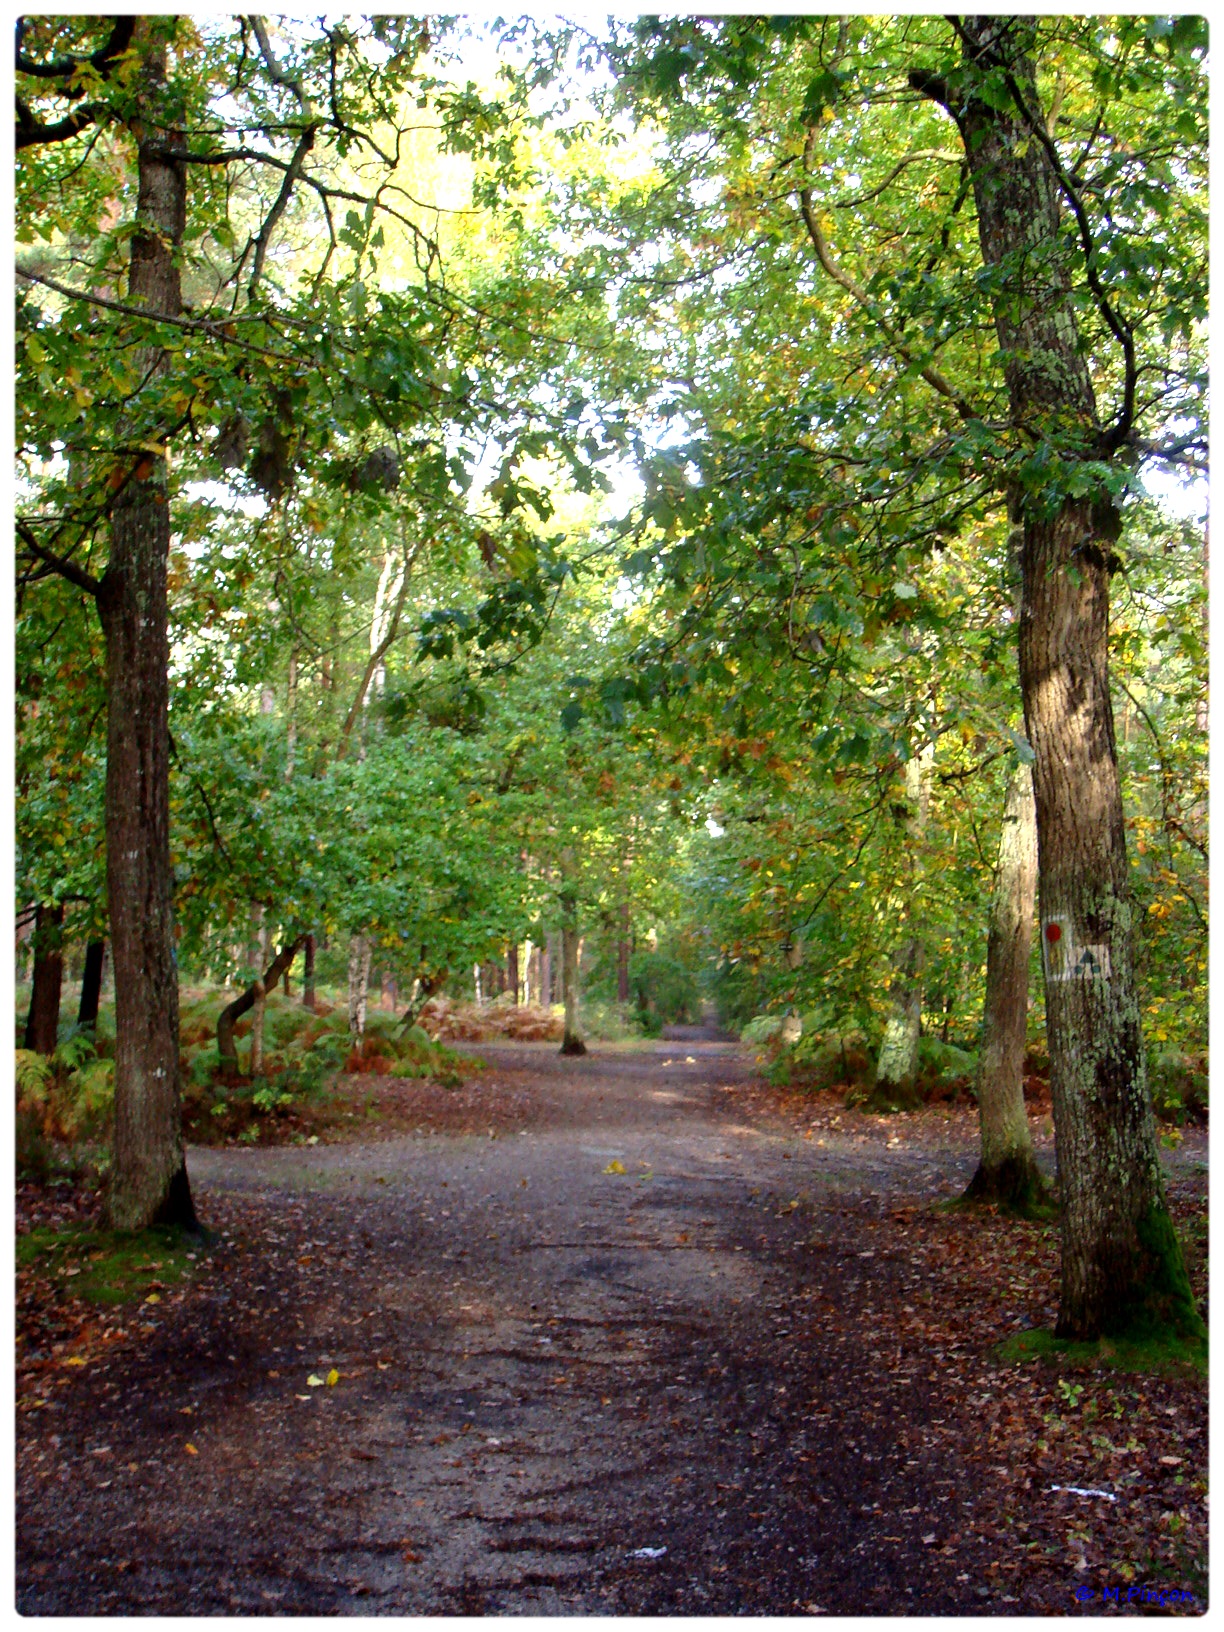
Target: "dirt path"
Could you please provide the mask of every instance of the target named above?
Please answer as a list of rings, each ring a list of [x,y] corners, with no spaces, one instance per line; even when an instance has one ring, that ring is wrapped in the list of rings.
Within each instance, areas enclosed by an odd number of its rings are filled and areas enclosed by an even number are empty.
[[[480,1048],[513,1116],[488,1129],[308,1148],[191,1153],[201,1214],[227,1233],[194,1289],[147,1312],[139,1343],[120,1344],[20,1427],[17,1602],[25,1613],[929,1613],[1073,1611],[1073,1577],[1061,1557],[1018,1576],[1006,1561],[982,1486],[999,1483],[955,1435],[931,1429],[973,1402],[948,1399],[948,1373],[906,1323],[939,1303],[926,1250],[897,1248],[910,1213],[967,1179],[974,1154],[962,1122],[941,1142],[886,1131],[869,1143],[797,1128],[753,1099],[744,1054],[732,1046],[681,1037],[641,1051],[561,1062],[550,1047]],[[974,1387],[999,1389],[984,1343],[1042,1317],[1051,1288],[1039,1276],[1026,1300],[1003,1289],[968,1374]]]

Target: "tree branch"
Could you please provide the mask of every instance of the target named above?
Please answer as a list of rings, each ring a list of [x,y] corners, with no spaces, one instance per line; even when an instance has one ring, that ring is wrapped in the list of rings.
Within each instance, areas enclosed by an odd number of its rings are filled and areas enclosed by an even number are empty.
[[[310,124],[303,132],[291,162],[285,172],[281,188],[260,230],[255,246],[254,261],[248,287],[248,296],[253,296],[260,279],[273,232],[288,204],[296,181],[301,176],[303,162],[314,144],[316,125]]]
[[[22,540],[34,555],[59,575],[96,599],[100,592],[101,585],[98,579],[68,558],[57,555],[43,546],[28,526],[19,518],[15,518],[15,527]]]
[[[801,212],[820,264],[830,278],[870,315],[887,339],[894,354],[908,367],[915,367],[914,358],[893,327],[860,285],[833,260],[814,210],[810,186],[802,185],[798,189]],[[953,404],[963,419],[981,419],[981,415],[936,369],[925,365],[917,370],[922,379]],[[809,131],[804,151],[804,171],[806,175],[815,137],[815,131]]]
[[[84,66],[90,66],[104,75],[118,58],[125,52],[132,40],[136,19],[135,14],[111,18],[112,30],[105,43],[87,58],[70,57],[54,59],[49,63],[41,64],[26,56],[20,47],[25,27],[25,18],[18,18],[16,23],[15,70],[30,77],[49,79],[68,78]],[[65,89],[62,94],[70,96],[82,94],[79,90]]]
[[[186,318],[132,306],[116,300],[66,286],[54,279],[18,266],[15,270],[17,276],[25,281],[42,285],[68,299],[86,303],[127,316],[156,323],[167,324],[184,330],[199,332],[224,343],[277,362],[295,362],[291,356],[261,347],[228,333],[227,328],[235,319],[227,319],[225,324],[198,318]]]
[[[336,758],[343,758],[346,753],[353,729],[359,716],[371,681],[381,661],[396,639],[410,584],[411,569],[420,546],[418,544],[412,551],[404,550],[403,571],[395,606],[384,635],[373,648],[352,703],[341,729]]]

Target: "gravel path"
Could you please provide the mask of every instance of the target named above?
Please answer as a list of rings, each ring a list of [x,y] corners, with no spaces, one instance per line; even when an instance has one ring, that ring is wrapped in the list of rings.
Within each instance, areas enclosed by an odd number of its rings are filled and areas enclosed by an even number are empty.
[[[775,1117],[752,1112],[744,1051],[692,1037],[565,1062],[546,1046],[481,1047],[491,1085],[530,1087],[522,1127],[326,1146],[192,1151],[190,1164],[202,1216],[228,1230],[210,1271],[147,1330],[145,1343],[76,1378],[54,1424],[45,1410],[19,1452],[18,1605],[26,1613],[955,1613],[987,1608],[968,1540],[951,1560],[922,1541],[930,1513],[973,1484],[954,1445],[912,1456],[896,1424],[939,1408],[932,1377],[887,1378],[870,1320],[821,1345],[821,1322],[860,1304],[865,1284],[902,1296],[901,1267],[874,1266],[870,1221],[892,1198],[931,1199],[966,1181],[975,1155],[961,1129],[939,1143],[816,1141]],[[307,1384],[335,1368],[335,1385]]]

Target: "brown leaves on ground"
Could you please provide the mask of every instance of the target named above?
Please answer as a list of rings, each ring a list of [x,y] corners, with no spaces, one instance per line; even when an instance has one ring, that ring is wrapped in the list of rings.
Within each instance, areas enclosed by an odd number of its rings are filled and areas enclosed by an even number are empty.
[[[950,1457],[966,1466],[974,1515],[945,1519],[933,1512],[936,1547],[968,1569],[984,1549],[981,1583],[1017,1606],[1017,1612],[1050,1613],[1077,1587],[1091,1588],[1099,1604],[1102,1587],[1160,1581],[1206,1595],[1206,1381],[1189,1371],[1166,1375],[1130,1373],[1065,1361],[1004,1363],[991,1351],[1009,1332],[1054,1325],[1058,1298],[1057,1226],[1020,1222],[981,1211],[948,1212],[916,1203],[890,1206],[873,1216],[864,1205],[850,1210],[872,1245],[858,1250],[864,1266],[852,1306],[821,1311],[821,1339],[868,1344],[883,1381],[933,1384],[940,1405],[931,1416],[913,1416],[900,1431],[911,1459]],[[1193,1236],[1205,1203],[1205,1183],[1187,1178],[1172,1185],[1173,1214],[1183,1235]],[[1193,1250],[1188,1254],[1197,1291],[1205,1294],[1205,1263]],[[1068,1487],[1108,1493],[1084,1496]]]

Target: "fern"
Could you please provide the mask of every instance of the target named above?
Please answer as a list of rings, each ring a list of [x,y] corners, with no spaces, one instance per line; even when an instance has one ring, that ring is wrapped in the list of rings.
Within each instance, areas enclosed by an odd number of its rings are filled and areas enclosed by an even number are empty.
[[[47,1058],[33,1051],[22,1049],[16,1049],[16,1086],[19,1099],[32,1106],[40,1108],[45,1105],[54,1075],[51,1063]]]
[[[51,1064],[58,1072],[71,1073],[86,1065],[97,1058],[96,1044],[89,1029],[81,1029],[74,1032],[58,1046],[51,1058]]]
[[[92,1059],[74,1072],[69,1085],[76,1110],[91,1118],[110,1111],[113,1105],[114,1089],[114,1061]]]

